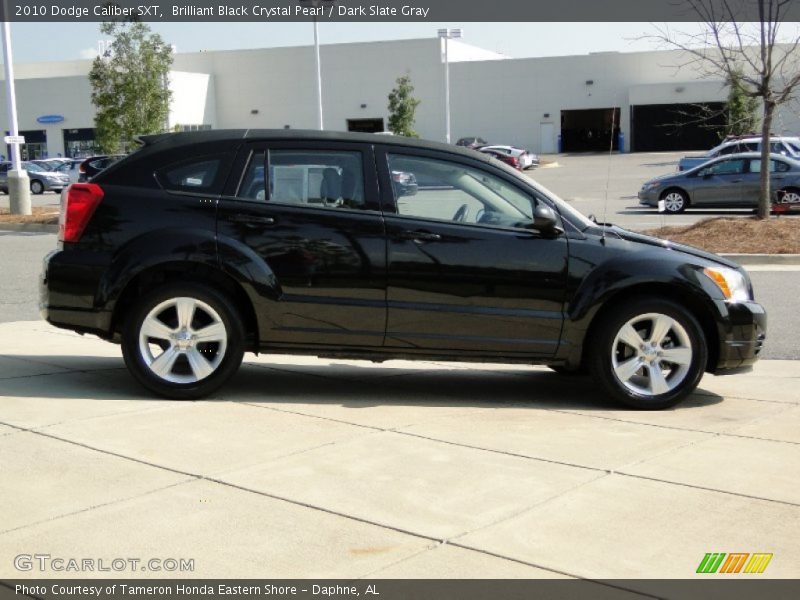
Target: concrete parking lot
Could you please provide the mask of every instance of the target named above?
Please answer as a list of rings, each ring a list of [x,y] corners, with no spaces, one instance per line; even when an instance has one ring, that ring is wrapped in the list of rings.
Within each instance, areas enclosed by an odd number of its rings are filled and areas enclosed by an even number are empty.
[[[696,393],[673,410],[651,413],[627,410],[606,401],[589,378],[566,378],[539,367],[392,361],[385,364],[270,355],[248,356],[238,376],[212,398],[194,403],[151,398],[127,375],[117,346],[54,328],[37,319],[36,286],[42,256],[55,246],[55,235],[0,232],[0,467],[4,488],[0,525],[0,578],[102,577],[108,572],[18,571],[13,560],[21,554],[110,561],[116,558],[193,560],[193,570],[165,573],[128,566],[115,577],[416,578],[692,578],[706,552],[773,553],[763,578],[800,578],[800,360],[762,360],[752,374],[705,378]],[[765,358],[799,358],[800,325],[792,300],[800,291],[800,266],[751,266],[757,295],[771,316]],[[669,169],[678,156],[626,155],[613,157],[607,219],[640,230],[654,219],[689,222],[710,215],[691,213],[669,218],[636,209],[630,196],[646,178]],[[584,211],[601,215],[609,159],[588,155],[559,157],[559,167],[528,172]],[[35,200],[57,204],[58,196],[49,193]]]
[[[3,517],[0,521],[0,577],[89,576],[93,573],[22,573],[13,568],[16,555],[42,553],[57,557],[194,558],[194,570],[170,577],[312,577],[691,578],[706,552],[768,552],[774,555],[764,576],[790,578],[800,577],[800,393],[800,362],[762,361],[753,374],[706,379],[686,403],[662,413],[634,412],[606,402],[590,380],[565,378],[540,368],[393,361],[382,366],[362,362],[274,356],[251,357],[233,382],[208,401],[178,402],[151,399],[128,377],[115,345],[51,328],[40,321],[0,324],[0,458],[4,487]],[[116,576],[146,577],[164,574],[133,570]]]

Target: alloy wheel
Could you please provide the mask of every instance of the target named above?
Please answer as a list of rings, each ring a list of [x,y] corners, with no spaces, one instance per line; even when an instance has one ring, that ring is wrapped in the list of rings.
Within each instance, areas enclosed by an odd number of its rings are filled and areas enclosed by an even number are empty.
[[[635,317],[627,321],[616,334],[611,349],[612,368],[614,375],[623,386],[632,392],[644,396],[659,396],[675,390],[686,378],[691,366],[694,354],[690,338],[684,326],[670,316],[659,313],[647,313]]]
[[[181,384],[196,383],[213,374],[223,361],[227,347],[228,333],[221,317],[211,306],[195,298],[187,297],[175,297],[160,303],[147,313],[139,329],[139,351],[146,366],[155,376],[167,382]]]
[[[682,194],[678,192],[671,192],[664,197],[665,207],[668,212],[679,212],[684,209],[685,205],[685,200]]]

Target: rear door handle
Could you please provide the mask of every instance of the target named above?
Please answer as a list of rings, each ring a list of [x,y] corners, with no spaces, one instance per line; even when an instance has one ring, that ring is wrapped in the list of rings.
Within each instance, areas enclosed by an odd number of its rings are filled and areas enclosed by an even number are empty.
[[[436,241],[441,240],[441,235],[432,232],[424,231],[403,231],[399,236],[403,239],[410,240],[419,242],[426,241]]]
[[[254,225],[271,225],[275,224],[275,219],[272,217],[243,214],[234,214],[228,218],[233,222]]]

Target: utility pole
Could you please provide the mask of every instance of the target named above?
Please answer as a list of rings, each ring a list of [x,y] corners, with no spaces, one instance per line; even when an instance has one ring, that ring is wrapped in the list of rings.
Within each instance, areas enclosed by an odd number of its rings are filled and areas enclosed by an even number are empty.
[[[438,30],[438,37],[444,40],[444,55],[445,77],[445,140],[447,144],[451,143],[450,107],[450,89],[449,66],[448,43],[449,39],[457,39],[462,37],[463,33],[462,29],[458,28],[452,29],[447,28]]]
[[[4,21],[2,25],[2,39],[4,54],[4,66],[8,115],[9,133],[6,140],[11,149],[11,168],[8,172],[8,190],[11,214],[31,215],[31,205],[29,179],[27,173],[21,166],[19,146],[20,142],[17,115],[10,28],[9,22]]]

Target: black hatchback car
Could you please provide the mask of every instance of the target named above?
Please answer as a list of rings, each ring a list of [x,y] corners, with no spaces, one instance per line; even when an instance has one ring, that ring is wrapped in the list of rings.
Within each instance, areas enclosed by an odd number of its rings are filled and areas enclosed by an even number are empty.
[[[41,313],[51,324],[120,342],[128,369],[148,390],[170,398],[197,398],[211,393],[237,371],[246,350],[377,360],[397,358],[545,364],[564,374],[592,371],[609,395],[633,407],[651,409],[672,406],[695,388],[704,372],[729,373],[747,369],[756,361],[765,336],[766,316],[743,269],[720,256],[590,221],[546,190],[489,156],[449,145],[393,137],[322,132],[231,130],[147,136],[141,149],[98,174],[91,183],[74,184],[63,194],[59,249],[46,257],[41,285]],[[395,173],[412,174],[418,185],[413,195],[393,184]]]

